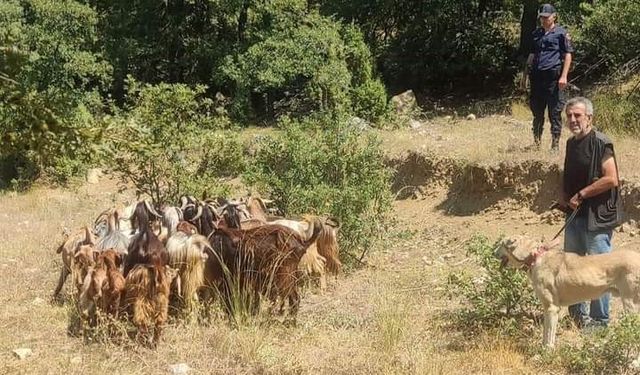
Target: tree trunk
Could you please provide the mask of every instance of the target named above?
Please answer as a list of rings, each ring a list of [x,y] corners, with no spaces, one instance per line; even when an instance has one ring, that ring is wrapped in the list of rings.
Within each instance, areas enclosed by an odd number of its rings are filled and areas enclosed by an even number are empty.
[[[539,5],[537,0],[523,0],[523,11],[521,21],[520,23],[521,27],[519,48],[518,52],[519,58],[524,60],[533,48],[533,40],[531,36],[537,25],[537,10]]]

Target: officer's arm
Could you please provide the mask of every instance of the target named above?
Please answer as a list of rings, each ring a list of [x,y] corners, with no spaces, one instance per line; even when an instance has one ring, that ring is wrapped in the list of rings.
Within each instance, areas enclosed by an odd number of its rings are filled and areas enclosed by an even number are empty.
[[[568,74],[571,64],[572,60],[572,54],[570,53],[565,53],[564,58],[561,76],[560,75],[559,83],[563,83],[566,87]],[[565,87],[559,87],[562,89]]]
[[[595,196],[611,189],[614,187],[618,186],[618,175],[614,156],[609,156],[604,160],[602,164],[602,168],[603,176],[591,184],[582,189],[580,192],[583,198],[587,198]]]

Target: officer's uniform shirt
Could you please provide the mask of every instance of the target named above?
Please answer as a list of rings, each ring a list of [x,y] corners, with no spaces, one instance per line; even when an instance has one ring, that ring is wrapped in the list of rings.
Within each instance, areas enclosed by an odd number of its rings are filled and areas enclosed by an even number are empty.
[[[533,51],[534,55],[533,66],[534,69],[542,71],[558,69],[562,66],[562,62],[566,53],[573,53],[574,51],[570,38],[567,32],[563,27],[557,25],[546,34],[544,28],[540,27],[533,32]]]

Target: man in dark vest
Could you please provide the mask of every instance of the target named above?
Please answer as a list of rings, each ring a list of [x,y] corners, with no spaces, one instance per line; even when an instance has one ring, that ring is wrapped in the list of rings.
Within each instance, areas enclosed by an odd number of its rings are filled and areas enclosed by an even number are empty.
[[[568,83],[567,78],[572,59],[573,49],[569,35],[565,29],[560,26],[556,25],[556,10],[551,4],[543,4],[540,9],[538,15],[541,26],[533,32],[533,48],[527,60],[529,66],[531,90],[530,95],[530,106],[533,116],[533,132],[535,145],[539,147],[543,131],[545,109],[547,109],[551,127],[552,142],[551,147],[552,151],[557,151],[562,127],[561,113],[564,105],[563,91]]]
[[[619,180],[617,163],[612,142],[607,136],[592,127],[593,115],[593,104],[589,99],[580,97],[570,99],[566,106],[567,126],[573,136],[567,140],[563,177],[562,202],[572,210],[579,210],[565,230],[564,250],[582,255],[598,254],[611,252],[612,231],[622,220],[622,203],[619,191]],[[594,326],[606,326],[609,319],[609,304],[610,294],[606,293],[601,298],[591,301],[588,314],[586,302],[569,306],[569,312],[579,327]]]

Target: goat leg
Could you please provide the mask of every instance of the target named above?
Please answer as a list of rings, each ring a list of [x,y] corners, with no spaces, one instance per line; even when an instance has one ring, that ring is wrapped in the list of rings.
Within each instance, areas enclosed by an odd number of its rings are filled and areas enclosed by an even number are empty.
[[[69,271],[66,266],[63,265],[60,274],[59,280],[56,288],[53,294],[53,299],[54,301],[58,298],[59,294],[62,289],[65,282],[69,274]]]

